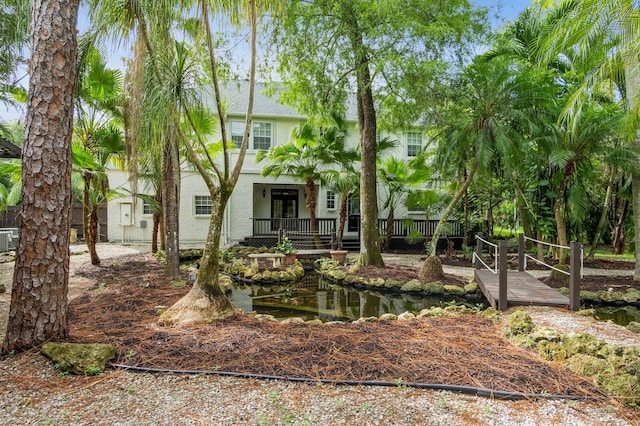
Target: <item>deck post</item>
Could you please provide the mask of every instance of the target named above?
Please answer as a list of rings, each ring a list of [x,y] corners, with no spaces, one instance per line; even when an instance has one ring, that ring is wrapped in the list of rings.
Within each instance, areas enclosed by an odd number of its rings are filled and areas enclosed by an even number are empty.
[[[282,243],[283,238],[284,234],[284,230],[283,228],[279,228],[278,231],[278,238],[277,243],[280,244]]]
[[[581,268],[582,244],[573,240],[570,244],[570,266],[569,295],[569,309],[572,311],[578,311],[580,308],[580,292]]]
[[[518,271],[523,272],[524,272],[525,268],[525,242],[524,235],[523,233],[519,233],[518,238]]]
[[[475,267],[476,271],[481,269],[481,264],[480,260],[482,252],[482,244],[483,232],[479,232],[477,233],[476,244],[476,250]]]
[[[498,280],[499,288],[499,300],[498,309],[502,311],[506,310],[508,306],[507,295],[507,257],[508,245],[506,241],[502,240],[499,244],[499,252],[498,256],[499,274]]]

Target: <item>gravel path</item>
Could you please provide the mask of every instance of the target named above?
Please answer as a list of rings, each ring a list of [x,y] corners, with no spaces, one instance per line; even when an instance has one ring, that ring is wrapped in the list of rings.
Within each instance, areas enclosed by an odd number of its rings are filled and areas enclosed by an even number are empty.
[[[442,391],[422,390],[401,387],[382,387],[313,385],[280,381],[264,381],[204,375],[142,374],[111,370],[93,378],[59,376],[49,361],[34,353],[12,355],[0,361],[0,424],[129,425],[423,425],[626,425],[639,424],[634,412],[611,402],[587,402],[544,400],[503,401]],[[576,316],[560,310],[535,307],[533,320],[554,322],[554,318],[561,318],[566,327],[582,328],[594,326],[595,320],[585,318],[573,322]],[[104,244],[99,246],[99,254],[103,259],[145,249]],[[0,295],[0,331],[5,329],[8,294]],[[88,254],[74,254],[71,260],[71,271],[88,262]],[[79,293],[87,283],[72,273],[70,280],[72,288]],[[469,268],[445,268],[447,272],[462,276],[473,273]],[[1,265],[0,278],[10,280],[10,266]],[[402,256],[402,261],[418,267],[419,257]],[[624,328],[613,325],[611,329],[597,329],[598,333],[617,333]]]

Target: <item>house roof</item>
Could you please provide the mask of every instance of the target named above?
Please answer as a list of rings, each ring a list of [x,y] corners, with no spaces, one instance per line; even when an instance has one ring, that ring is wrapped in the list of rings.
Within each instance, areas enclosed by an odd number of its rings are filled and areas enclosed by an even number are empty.
[[[292,107],[283,104],[278,101],[279,95],[285,88],[281,85],[275,82],[275,91],[273,86],[269,84],[256,82],[255,88],[254,99],[253,115],[257,116],[270,117],[307,118],[302,114]],[[227,113],[233,115],[245,115],[246,113],[249,90],[249,82],[246,80],[236,80],[227,82],[222,89],[224,93],[227,104]],[[348,101],[346,116],[348,121],[357,121],[357,113],[355,101],[351,96]],[[273,92],[272,96],[268,95],[269,92]]]
[[[0,137],[0,158],[21,158],[21,149],[6,139]]]

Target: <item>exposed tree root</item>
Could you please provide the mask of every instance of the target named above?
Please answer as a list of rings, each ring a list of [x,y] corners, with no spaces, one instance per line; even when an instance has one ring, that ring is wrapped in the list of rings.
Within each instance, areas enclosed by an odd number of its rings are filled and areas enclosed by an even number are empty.
[[[189,292],[159,316],[158,324],[164,326],[185,326],[190,325],[205,324],[230,317],[235,313],[233,307],[226,297],[220,299],[212,297],[197,286],[194,286]]]

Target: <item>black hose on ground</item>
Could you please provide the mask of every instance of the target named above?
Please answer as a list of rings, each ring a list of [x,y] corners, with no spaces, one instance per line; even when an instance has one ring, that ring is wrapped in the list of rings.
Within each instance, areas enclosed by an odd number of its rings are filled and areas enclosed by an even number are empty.
[[[467,386],[432,383],[415,383],[399,381],[395,382],[372,380],[340,380],[318,379],[299,377],[280,376],[250,373],[244,373],[210,370],[181,370],[141,367],[110,363],[111,368],[128,370],[133,372],[187,374],[198,375],[208,374],[241,378],[248,378],[266,380],[278,380],[317,384],[317,383],[339,385],[363,386],[408,387],[421,389],[442,390],[458,393],[474,395],[493,399],[510,400],[547,399],[570,400],[596,400],[602,398],[595,396],[571,395],[562,395],[543,393],[522,393],[496,390]]]

